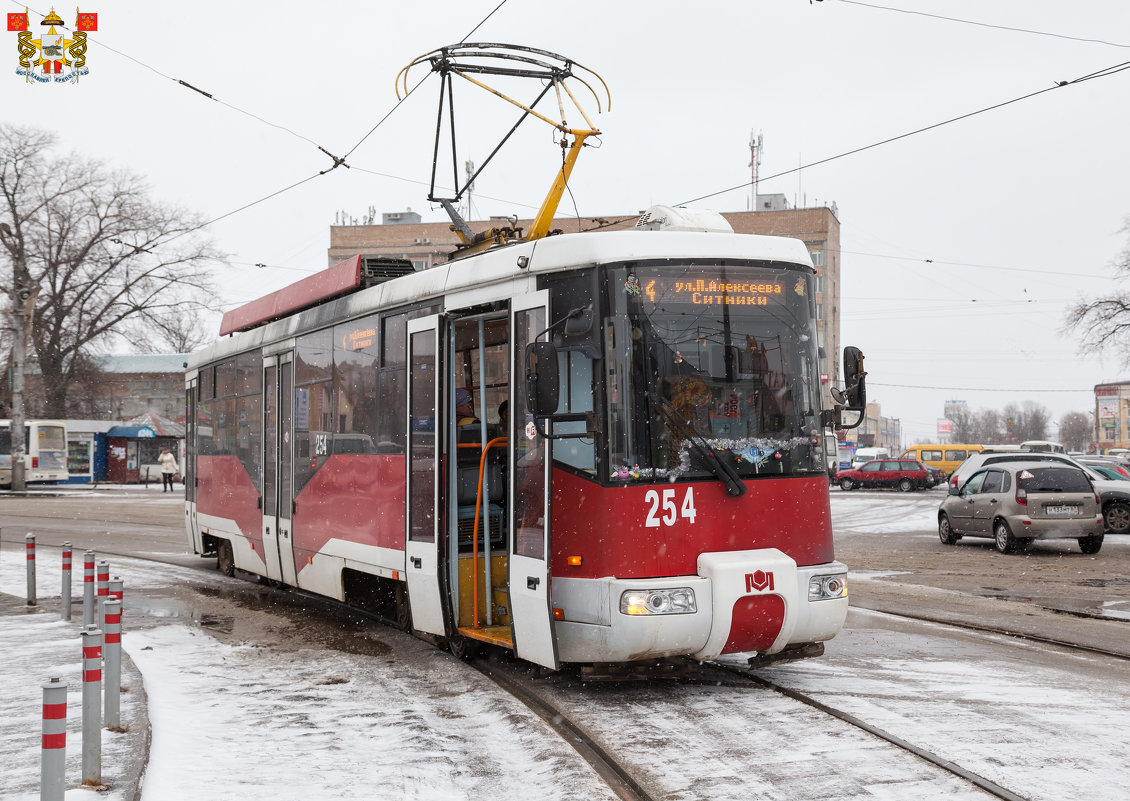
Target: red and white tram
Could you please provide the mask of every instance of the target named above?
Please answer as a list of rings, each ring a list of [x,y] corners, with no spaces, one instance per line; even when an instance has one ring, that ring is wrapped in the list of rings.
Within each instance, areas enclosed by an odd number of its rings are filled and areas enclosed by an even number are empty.
[[[822,428],[843,426],[843,404],[822,412],[811,260],[802,242],[790,239],[697,230],[651,230],[565,235],[508,245],[416,273],[408,263],[354,258],[224,315],[220,341],[192,357],[188,370],[187,529],[195,552],[275,582],[393,614],[404,626],[442,638],[458,653],[479,640],[510,648],[519,657],[554,669],[564,663],[630,663],[680,655],[704,661],[726,653],[811,654],[841,629],[847,611],[846,566],[834,560]],[[845,356],[846,407],[863,406],[862,356],[852,347]],[[662,218],[677,221],[681,211],[666,209]]]

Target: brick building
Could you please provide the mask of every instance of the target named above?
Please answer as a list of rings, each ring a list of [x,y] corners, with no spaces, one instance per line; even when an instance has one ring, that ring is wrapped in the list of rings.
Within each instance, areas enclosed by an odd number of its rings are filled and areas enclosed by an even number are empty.
[[[67,418],[94,420],[125,420],[149,413],[172,420],[183,420],[185,413],[184,367],[188,354],[123,354],[93,357],[91,368],[76,375],[68,390]],[[36,363],[29,363],[25,375],[25,415],[29,418],[44,417],[46,412],[41,378]],[[10,405],[10,390],[5,386],[3,401],[6,410]]]

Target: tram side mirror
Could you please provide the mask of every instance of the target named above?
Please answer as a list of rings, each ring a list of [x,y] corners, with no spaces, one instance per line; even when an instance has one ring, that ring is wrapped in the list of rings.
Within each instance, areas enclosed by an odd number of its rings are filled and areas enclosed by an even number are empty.
[[[532,342],[527,345],[525,354],[527,407],[535,417],[547,417],[555,414],[559,401],[559,388],[557,350],[552,342]]]
[[[864,355],[858,347],[848,346],[843,351],[844,379],[845,388],[843,393],[844,405],[850,408],[863,409],[866,405],[866,387],[865,382],[866,372],[863,368]],[[837,402],[841,402],[840,398],[836,397]]]
[[[573,309],[566,319],[562,328],[554,334],[553,341],[558,350],[578,351],[589,358],[599,358],[600,352],[598,337],[599,332],[595,322],[595,316],[593,308],[589,307]]]

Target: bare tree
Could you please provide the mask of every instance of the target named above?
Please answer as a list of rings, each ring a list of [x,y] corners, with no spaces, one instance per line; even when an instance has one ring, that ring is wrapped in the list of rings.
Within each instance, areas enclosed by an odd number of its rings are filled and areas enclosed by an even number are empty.
[[[974,438],[969,442],[978,443],[1000,443],[1002,439],[1002,421],[999,411],[992,409],[979,410],[975,413]]]
[[[952,430],[950,436],[951,441],[957,443],[970,443],[979,441],[975,439],[975,420],[973,414],[966,408],[952,410],[948,417],[952,424]]]
[[[1081,346],[1084,352],[1095,353],[1106,350],[1112,350],[1124,360],[1130,363],[1130,290],[1116,290],[1106,297],[1083,301],[1068,310],[1065,330],[1078,332],[1082,335]],[[1116,257],[1114,263],[1116,271],[1124,277],[1130,276],[1130,237],[1127,244]],[[1124,221],[1122,232],[1130,235],[1130,215]]]
[[[66,416],[68,387],[84,356],[132,323],[176,313],[184,298],[211,289],[206,265],[220,256],[207,241],[194,235],[200,222],[183,210],[161,205],[149,198],[145,183],[136,175],[108,169],[104,164],[74,155],[53,155],[55,137],[42,131],[0,123],[0,220],[7,226],[0,229],[0,281],[11,288],[25,275],[34,299],[30,337],[42,376],[45,414]]]
[[[1091,449],[1094,432],[1088,415],[1081,412],[1070,412],[1063,415],[1059,421],[1058,440],[1070,451],[1086,451]]]
[[[166,309],[156,315],[144,314],[139,323],[119,333],[134,349],[144,353],[187,353],[198,349],[215,338],[214,329],[205,326],[201,321],[212,313],[200,299],[184,301],[174,308]]]
[[[1022,442],[1032,440],[1047,440],[1050,415],[1046,408],[1032,401],[1025,401],[1023,405],[1009,404],[1004,409],[1004,415],[1006,423],[1006,435],[1012,442]]]

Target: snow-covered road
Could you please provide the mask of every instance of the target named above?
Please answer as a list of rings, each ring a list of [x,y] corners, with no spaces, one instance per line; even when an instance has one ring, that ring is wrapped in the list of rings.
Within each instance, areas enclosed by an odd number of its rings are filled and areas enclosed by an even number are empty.
[[[118,558],[111,568],[127,582],[126,648],[143,675],[154,739],[141,797],[146,801],[192,798],[288,799],[409,798],[585,799],[614,797],[593,771],[536,717],[486,679],[442,652],[389,628],[374,626],[355,635],[365,641],[354,648],[315,647],[291,609],[255,603],[234,620],[218,620],[184,598],[221,597],[248,584],[211,573]],[[846,632],[830,644],[825,657],[765,671],[777,683],[799,689],[941,754],[1031,799],[1103,798],[1130,779],[1122,757],[1129,749],[1130,675],[1125,665],[1075,654],[1048,656],[1046,650],[853,610]],[[629,766],[658,799],[985,798],[983,792],[864,733],[762,688],[668,684],[583,687],[569,680],[545,681],[556,702]],[[31,801],[36,798],[39,684],[50,675],[62,674],[71,685],[71,780],[78,779],[78,626],[56,622],[52,613],[28,616],[11,603],[0,618],[0,642],[39,644],[6,658],[6,680],[0,693],[0,742],[4,747],[0,800]],[[0,589],[17,594],[23,580],[23,564],[7,549],[0,560]],[[106,777],[127,746],[107,733]],[[124,787],[117,787],[104,797],[125,801]],[[90,797],[72,789],[69,801]]]

